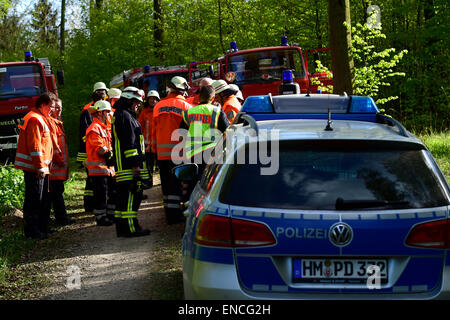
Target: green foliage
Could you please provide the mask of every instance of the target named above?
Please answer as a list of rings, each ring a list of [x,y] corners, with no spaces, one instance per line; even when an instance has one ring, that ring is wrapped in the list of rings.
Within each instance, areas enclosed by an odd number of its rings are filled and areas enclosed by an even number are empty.
[[[418,136],[423,141],[430,151],[437,162],[439,166],[443,172],[448,182],[450,183],[450,133],[427,132]]]
[[[23,171],[15,169],[9,166],[4,166],[0,168],[0,216],[8,210],[12,208],[21,208],[23,204],[24,196],[24,182]]]
[[[365,24],[356,23],[356,27],[351,27],[352,37],[352,51],[355,65],[354,72],[354,93],[357,95],[369,96],[373,97],[375,101],[379,106],[393,100],[398,99],[398,96],[381,97],[380,92],[381,87],[391,85],[389,78],[397,76],[405,76],[405,72],[397,72],[393,70],[408,51],[403,49],[396,55],[396,48],[387,48],[378,52],[376,44],[381,42],[382,39],[386,39],[386,35],[381,32],[381,28],[370,28]]]

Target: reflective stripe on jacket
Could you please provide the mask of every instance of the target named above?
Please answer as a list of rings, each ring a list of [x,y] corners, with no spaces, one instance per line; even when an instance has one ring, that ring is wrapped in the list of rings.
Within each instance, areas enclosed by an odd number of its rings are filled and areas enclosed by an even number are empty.
[[[219,116],[221,111],[219,107],[209,104],[204,104],[202,105],[198,105],[184,112],[184,120],[189,127],[185,145],[186,158],[188,159],[208,148],[214,147],[217,143],[218,137],[215,136],[215,129],[217,129]]]
[[[145,146],[140,124],[135,118],[135,114],[123,109],[116,109],[112,120],[113,146],[115,160],[116,178],[117,183],[125,182],[133,180],[133,167],[137,167],[141,168],[140,173],[140,178],[144,180],[150,180],[150,175],[146,165],[145,156]]]
[[[86,132],[86,139],[87,161],[86,163],[88,171],[89,176],[103,176],[114,175],[114,167],[110,166],[107,166],[106,162],[105,155],[108,151],[112,151],[111,140],[111,136],[106,124],[102,123],[98,118],[94,117],[93,122],[89,127]]]
[[[35,107],[30,112],[25,115],[23,125],[19,125],[20,131],[16,154],[14,167],[25,171],[34,172],[42,171],[48,174],[53,154],[53,148],[52,135],[49,126],[48,120]]]
[[[94,104],[94,102],[90,102],[83,107],[80,117],[79,132],[79,150],[78,152],[76,161],[81,163],[85,161],[87,159],[86,146],[86,131],[92,122],[92,117],[88,110],[89,107]]]
[[[232,95],[228,97],[227,97],[223,104],[222,108],[225,113],[231,125],[233,121],[237,114],[241,109],[242,107],[238,99],[233,95]]]
[[[59,155],[55,154],[54,155],[50,172],[50,180],[62,180],[64,181],[68,179],[68,151],[63,123],[61,120],[53,119],[55,126],[56,132],[53,134],[56,136],[56,140],[57,146],[54,146],[54,150],[59,150]],[[59,158],[58,160],[55,160],[55,156]]]
[[[154,109],[154,123],[153,130],[156,141],[156,146],[153,146],[152,150],[157,153],[157,160],[171,160],[172,149],[181,142],[179,140],[171,140],[172,132],[180,128],[180,124],[183,120],[183,112],[189,109],[191,106],[183,96],[172,93],[171,92],[166,98],[157,103]],[[182,159],[181,155],[178,159]]]

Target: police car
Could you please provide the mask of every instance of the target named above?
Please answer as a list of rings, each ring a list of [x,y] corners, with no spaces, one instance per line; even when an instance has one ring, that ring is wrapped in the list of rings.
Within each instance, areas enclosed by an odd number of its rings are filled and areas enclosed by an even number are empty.
[[[381,115],[372,99],[367,97],[311,94],[248,97],[241,112],[220,143],[223,153],[216,152],[216,162],[209,165],[190,197],[182,246],[184,291],[186,299],[415,299],[448,298],[450,290],[449,223],[450,187],[426,146],[394,119]],[[177,176],[192,176],[193,165],[181,165],[176,170]]]

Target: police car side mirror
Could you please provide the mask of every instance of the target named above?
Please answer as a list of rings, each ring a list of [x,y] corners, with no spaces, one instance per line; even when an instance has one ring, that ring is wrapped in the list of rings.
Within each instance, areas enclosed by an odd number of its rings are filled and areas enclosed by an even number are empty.
[[[178,180],[185,181],[191,181],[195,180],[198,176],[199,171],[198,166],[198,165],[194,163],[189,163],[191,164],[185,164],[177,166],[172,169],[172,173],[176,176]]]

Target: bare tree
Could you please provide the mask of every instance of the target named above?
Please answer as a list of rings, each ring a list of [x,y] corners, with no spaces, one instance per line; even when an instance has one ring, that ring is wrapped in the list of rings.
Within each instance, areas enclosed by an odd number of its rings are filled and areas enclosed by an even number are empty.
[[[154,37],[156,54],[160,59],[164,60],[163,44],[164,42],[164,18],[162,10],[162,0],[154,0]]]
[[[60,51],[61,55],[62,55],[65,49],[65,14],[66,4],[66,0],[61,0],[61,13],[60,32]]]

